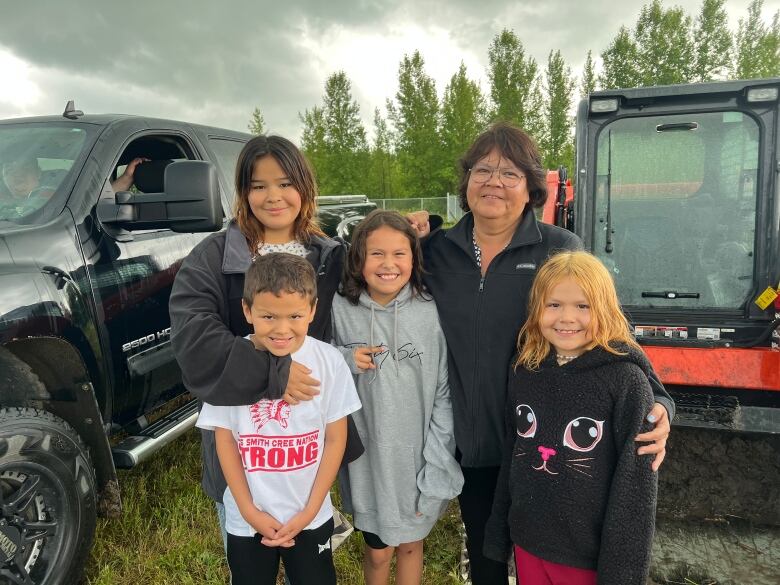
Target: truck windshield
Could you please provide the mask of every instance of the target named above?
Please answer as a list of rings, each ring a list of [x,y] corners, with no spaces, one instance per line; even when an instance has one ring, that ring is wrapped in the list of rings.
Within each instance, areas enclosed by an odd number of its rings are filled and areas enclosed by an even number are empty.
[[[84,128],[60,124],[22,123],[16,124],[0,125],[0,220],[18,223],[33,223],[48,218],[47,207],[62,203],[66,181],[71,169],[82,153],[86,142],[87,132]]]
[[[618,119],[601,129],[598,140],[595,208],[594,251],[613,272],[621,302],[628,307],[735,309],[743,307],[753,287],[754,247],[756,216],[759,127],[752,118],[740,112],[721,112]],[[606,234],[609,223],[611,233],[609,242]]]

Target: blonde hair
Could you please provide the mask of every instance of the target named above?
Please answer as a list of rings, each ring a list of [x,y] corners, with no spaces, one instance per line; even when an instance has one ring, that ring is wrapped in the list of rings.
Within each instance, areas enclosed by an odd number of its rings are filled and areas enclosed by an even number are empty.
[[[609,352],[618,355],[623,355],[612,346],[618,342],[640,350],[639,346],[631,335],[629,324],[621,309],[613,280],[608,270],[595,256],[583,251],[557,253],[547,260],[537,273],[531,289],[528,308],[528,317],[518,336],[518,356],[513,367],[522,366],[530,370],[536,370],[551,351],[551,345],[542,334],[540,324],[546,300],[553,288],[566,278],[572,278],[583,292],[589,303],[591,319],[588,329],[593,341],[588,348],[600,347]]]

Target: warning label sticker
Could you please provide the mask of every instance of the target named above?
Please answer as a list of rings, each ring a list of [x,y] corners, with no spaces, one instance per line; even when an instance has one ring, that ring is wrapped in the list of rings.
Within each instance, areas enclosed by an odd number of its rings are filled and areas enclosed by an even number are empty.
[[[755,304],[759,306],[763,310],[769,307],[770,304],[778,297],[778,293],[770,286],[765,289],[758,297],[755,301]]]

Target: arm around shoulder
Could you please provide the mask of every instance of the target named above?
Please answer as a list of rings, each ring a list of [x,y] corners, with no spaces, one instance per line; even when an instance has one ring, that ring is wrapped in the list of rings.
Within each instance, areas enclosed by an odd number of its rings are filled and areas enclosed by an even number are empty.
[[[212,238],[198,245],[184,261],[175,279],[169,305],[171,321],[171,345],[180,367],[185,387],[199,399],[217,405],[232,405],[251,404],[262,398],[280,398],[286,385],[290,362],[289,357],[277,358],[266,352],[256,350],[251,342],[232,333],[227,324],[227,284],[221,270],[221,253]]]

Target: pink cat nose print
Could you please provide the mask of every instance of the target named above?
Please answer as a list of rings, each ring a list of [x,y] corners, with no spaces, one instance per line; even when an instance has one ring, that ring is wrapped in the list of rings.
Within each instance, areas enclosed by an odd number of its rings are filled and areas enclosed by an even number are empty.
[[[555,449],[549,448],[543,446],[539,446],[538,449],[542,457],[543,461],[548,461],[550,457],[551,457],[557,454],[557,452]]]

